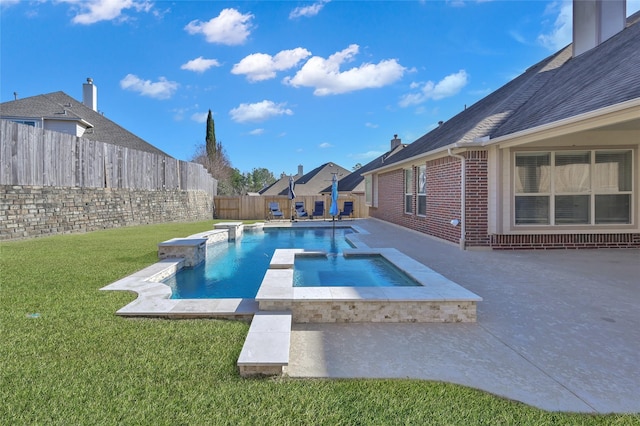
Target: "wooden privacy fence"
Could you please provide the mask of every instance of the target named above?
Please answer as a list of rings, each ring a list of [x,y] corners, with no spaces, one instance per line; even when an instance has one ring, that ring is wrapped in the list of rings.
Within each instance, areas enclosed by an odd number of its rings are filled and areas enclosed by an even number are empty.
[[[137,189],[148,190],[201,190],[215,196],[217,189],[217,182],[202,165],[179,160],[158,154],[141,151],[81,138],[71,135],[20,124],[5,120],[0,120],[0,185],[16,185]]]
[[[325,212],[323,217],[330,218],[329,209],[331,205],[331,196],[317,195],[314,196],[297,196],[294,200],[290,200],[287,196],[218,196],[214,197],[214,201],[215,217],[219,219],[240,220],[264,220],[268,218],[268,211],[269,203],[274,202],[278,202],[281,210],[284,214],[285,219],[291,219],[294,205],[297,202],[303,202],[305,209],[310,216],[313,212],[315,201],[324,201]],[[368,208],[365,203],[364,195],[356,194],[344,195],[340,194],[338,201],[339,210],[343,210],[345,201],[352,201],[354,204],[354,212],[353,217],[360,218],[368,217]]]

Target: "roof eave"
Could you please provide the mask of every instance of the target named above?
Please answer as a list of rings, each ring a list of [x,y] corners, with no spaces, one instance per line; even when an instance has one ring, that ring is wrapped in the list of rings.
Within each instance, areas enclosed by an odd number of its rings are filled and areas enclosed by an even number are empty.
[[[487,140],[482,146],[497,145],[501,148],[507,148],[526,144],[549,138],[558,137],[578,132],[591,130],[634,120],[639,120],[640,114],[640,98],[634,99],[556,121],[527,129],[507,135],[502,136]]]

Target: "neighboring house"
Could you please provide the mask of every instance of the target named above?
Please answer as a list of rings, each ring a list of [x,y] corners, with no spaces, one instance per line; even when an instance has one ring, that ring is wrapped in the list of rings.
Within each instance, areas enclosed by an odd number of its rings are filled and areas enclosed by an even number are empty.
[[[83,86],[83,102],[80,102],[61,91],[11,101],[0,104],[0,118],[58,132],[69,134],[87,139],[170,157],[169,155],[108,119],[98,112],[97,103],[97,89],[90,77]]]
[[[399,152],[408,145],[406,144],[402,144],[401,139],[397,138],[397,135],[394,135],[394,139],[391,140],[390,150],[368,163],[338,180],[338,192],[342,195],[361,195],[365,194],[365,189],[366,185],[370,185],[371,181],[370,177],[366,182],[363,174],[382,166],[393,155]],[[321,191],[322,194],[329,195],[331,194],[331,185],[329,185]],[[371,190],[367,193],[371,194]]]
[[[273,196],[278,195],[287,194],[288,187],[289,183],[289,179],[291,176],[295,180],[303,176],[303,166],[298,164],[298,170],[297,174],[289,176],[284,173],[285,172],[281,173],[280,178],[270,185],[264,188],[258,192],[258,195]]]
[[[299,166],[297,175],[293,176],[294,180],[295,196],[309,196],[320,195],[321,191],[330,185],[334,173],[337,173],[338,178],[349,175],[351,172],[344,168],[334,163],[329,162],[322,165],[303,175],[302,174],[302,166]],[[277,182],[259,193],[262,195],[288,195],[289,176],[283,175]]]
[[[370,216],[384,220],[468,247],[486,247],[504,249],[607,247],[640,247],[640,12],[626,19],[625,1],[574,1],[574,43],[535,65],[515,79],[420,138],[372,170],[365,171]]]

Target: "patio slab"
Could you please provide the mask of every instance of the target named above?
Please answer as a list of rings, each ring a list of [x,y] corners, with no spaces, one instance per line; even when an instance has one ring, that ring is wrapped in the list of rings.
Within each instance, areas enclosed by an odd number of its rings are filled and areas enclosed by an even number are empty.
[[[473,387],[551,411],[640,413],[640,314],[640,249],[522,251],[461,251],[456,244],[448,243],[374,219],[358,220],[358,225],[371,233],[358,237],[370,247],[393,247],[483,298],[475,324],[295,324],[292,331],[291,352],[288,374],[293,377],[370,378],[412,378],[449,381]]]

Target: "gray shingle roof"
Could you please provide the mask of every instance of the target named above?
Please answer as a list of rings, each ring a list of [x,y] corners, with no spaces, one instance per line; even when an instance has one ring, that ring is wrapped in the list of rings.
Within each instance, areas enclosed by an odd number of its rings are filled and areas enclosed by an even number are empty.
[[[338,192],[352,192],[363,182],[364,178],[362,174],[375,169],[382,167],[389,158],[408,146],[407,144],[400,144],[392,150],[385,153],[346,176],[342,178],[338,181]],[[331,184],[322,190],[321,193],[331,193]]]
[[[575,116],[640,97],[640,24],[640,11],[629,18],[625,29],[597,47],[572,59],[572,45],[568,46],[530,68],[521,75],[444,123],[439,127],[422,136],[387,161],[385,166],[456,143],[468,143],[483,137],[496,138]]]
[[[61,91],[40,95],[7,102],[0,104],[0,115],[8,117],[21,117],[53,119],[73,119],[84,120],[94,126],[86,130],[82,138],[120,146],[170,157],[169,155],[90,108]]]

